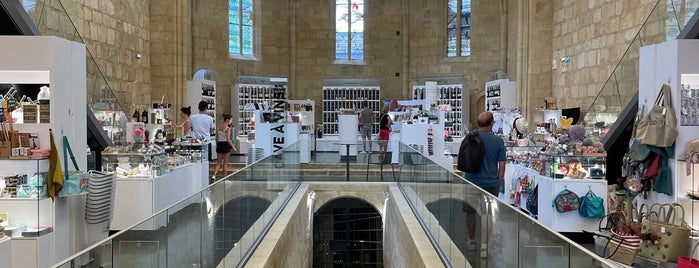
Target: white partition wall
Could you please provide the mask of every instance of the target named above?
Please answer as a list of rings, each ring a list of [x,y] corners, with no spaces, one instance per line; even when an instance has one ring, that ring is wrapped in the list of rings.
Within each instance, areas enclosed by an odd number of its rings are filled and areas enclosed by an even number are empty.
[[[86,48],[82,44],[51,36],[0,36],[0,82],[5,84],[22,83],[50,84],[51,88],[50,124],[44,127],[53,129],[57,142],[57,149],[62,152],[61,134],[67,136],[80,168],[87,168],[86,154],[84,152],[87,147],[86,119]],[[52,221],[53,231],[51,236],[33,240],[29,243],[37,243],[35,252],[27,251],[12,251],[12,258],[36,258],[36,267],[47,267],[84,247],[85,240],[84,235],[85,226],[84,219],[84,196],[67,198],[57,198],[53,205]],[[26,246],[26,239],[17,245]],[[49,143],[40,146],[48,148]],[[28,256],[33,253],[37,256]]]
[[[668,202],[681,201],[687,197],[686,188],[678,179],[677,159],[681,159],[688,141],[699,138],[699,126],[682,126],[680,121],[681,109],[681,89],[683,83],[695,83],[699,81],[699,63],[699,40],[688,39],[686,40],[674,40],[641,48],[639,84],[639,108],[645,104],[647,112],[652,105],[662,85],[667,84],[671,86],[672,96],[672,102],[678,121],[679,136],[676,141],[675,156],[670,160],[669,164],[672,169],[674,193],[672,196],[652,192],[646,202],[650,204],[657,202]]]

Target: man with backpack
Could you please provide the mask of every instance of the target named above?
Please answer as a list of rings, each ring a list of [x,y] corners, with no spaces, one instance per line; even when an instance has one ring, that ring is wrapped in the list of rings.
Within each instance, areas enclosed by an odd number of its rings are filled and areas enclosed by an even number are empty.
[[[464,139],[460,147],[457,166],[459,170],[466,172],[466,179],[475,184],[481,188],[497,197],[499,190],[499,186],[503,183],[506,159],[506,151],[503,139],[493,134],[492,131],[494,120],[493,114],[489,112],[482,112],[477,119],[479,130],[468,134]]]

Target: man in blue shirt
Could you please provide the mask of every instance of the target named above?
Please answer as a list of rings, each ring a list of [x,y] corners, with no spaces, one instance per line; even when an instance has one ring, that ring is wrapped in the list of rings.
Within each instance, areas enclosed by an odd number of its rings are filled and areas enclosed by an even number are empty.
[[[488,112],[482,112],[478,118],[479,136],[483,143],[485,151],[483,157],[483,161],[479,172],[473,173],[466,173],[466,179],[484,190],[497,197],[499,190],[499,185],[503,184],[506,159],[506,151],[503,139],[493,134],[494,117],[492,113]],[[473,204],[465,203],[463,208],[466,218],[466,229],[468,237],[466,241],[466,245],[469,250],[477,251],[482,249],[480,235],[476,230],[481,230],[482,215],[487,213],[483,211],[479,212],[472,205],[481,206],[484,204]],[[484,241],[482,245],[486,245],[488,241]]]
[[[475,184],[481,188],[497,197],[499,190],[499,185],[503,183],[506,159],[506,151],[503,139],[493,134],[492,131],[494,120],[493,114],[489,112],[484,112],[479,115],[478,119],[479,135],[484,145],[485,151],[481,168],[478,173],[466,173],[466,179]]]

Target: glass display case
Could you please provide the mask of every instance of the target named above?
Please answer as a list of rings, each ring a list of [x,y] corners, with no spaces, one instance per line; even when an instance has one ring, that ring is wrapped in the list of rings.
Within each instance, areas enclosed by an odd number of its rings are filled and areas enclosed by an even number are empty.
[[[117,178],[152,178],[168,174],[170,169],[174,168],[175,163],[170,164],[169,156],[164,152],[160,153],[102,153],[102,172],[117,172]]]
[[[536,168],[536,163],[539,162],[539,155],[541,152],[541,147],[537,146],[506,146],[506,153],[507,163],[512,164],[518,164],[530,168],[538,170],[541,168]]]
[[[201,156],[206,156],[206,152],[207,148],[206,144],[196,143],[195,144],[189,143],[181,143],[175,142],[171,147],[177,155],[184,157],[188,163],[201,163],[208,162],[207,158]]]
[[[47,194],[47,173],[49,169],[49,159],[0,159],[0,238],[7,236],[14,238],[37,238],[52,232],[53,228],[53,208],[52,201]]]
[[[547,153],[542,153],[539,158],[542,164],[540,169],[538,169],[541,175],[557,179],[605,179],[606,171],[606,156],[564,155],[558,155]]]

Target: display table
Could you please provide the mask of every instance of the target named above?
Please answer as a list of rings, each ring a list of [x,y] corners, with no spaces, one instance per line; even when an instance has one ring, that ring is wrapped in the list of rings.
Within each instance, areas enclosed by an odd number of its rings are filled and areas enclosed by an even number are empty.
[[[110,228],[112,230],[121,230],[126,229],[158,212],[163,209],[174,204],[199,191],[208,184],[208,178],[201,176],[204,165],[208,168],[208,162],[201,163],[190,163],[172,169],[168,174],[151,178],[117,178],[115,195],[114,216]],[[143,224],[136,229],[153,229],[163,225],[162,223]]]
[[[538,185],[538,220],[542,223],[550,228],[559,232],[582,232],[583,230],[592,231],[597,230],[599,219],[581,217],[577,210],[560,214],[552,205],[552,201],[562,190],[567,189],[574,192],[580,197],[584,196],[590,189],[599,197],[605,198],[605,211],[607,206],[607,181],[603,179],[556,179],[543,175],[539,175],[538,171],[516,164],[507,164],[505,172],[505,193],[500,195],[500,199],[511,204],[514,202],[511,191],[513,183],[516,183],[516,178],[527,176],[530,182]],[[526,200],[529,193],[521,193],[519,207],[526,210]]]

